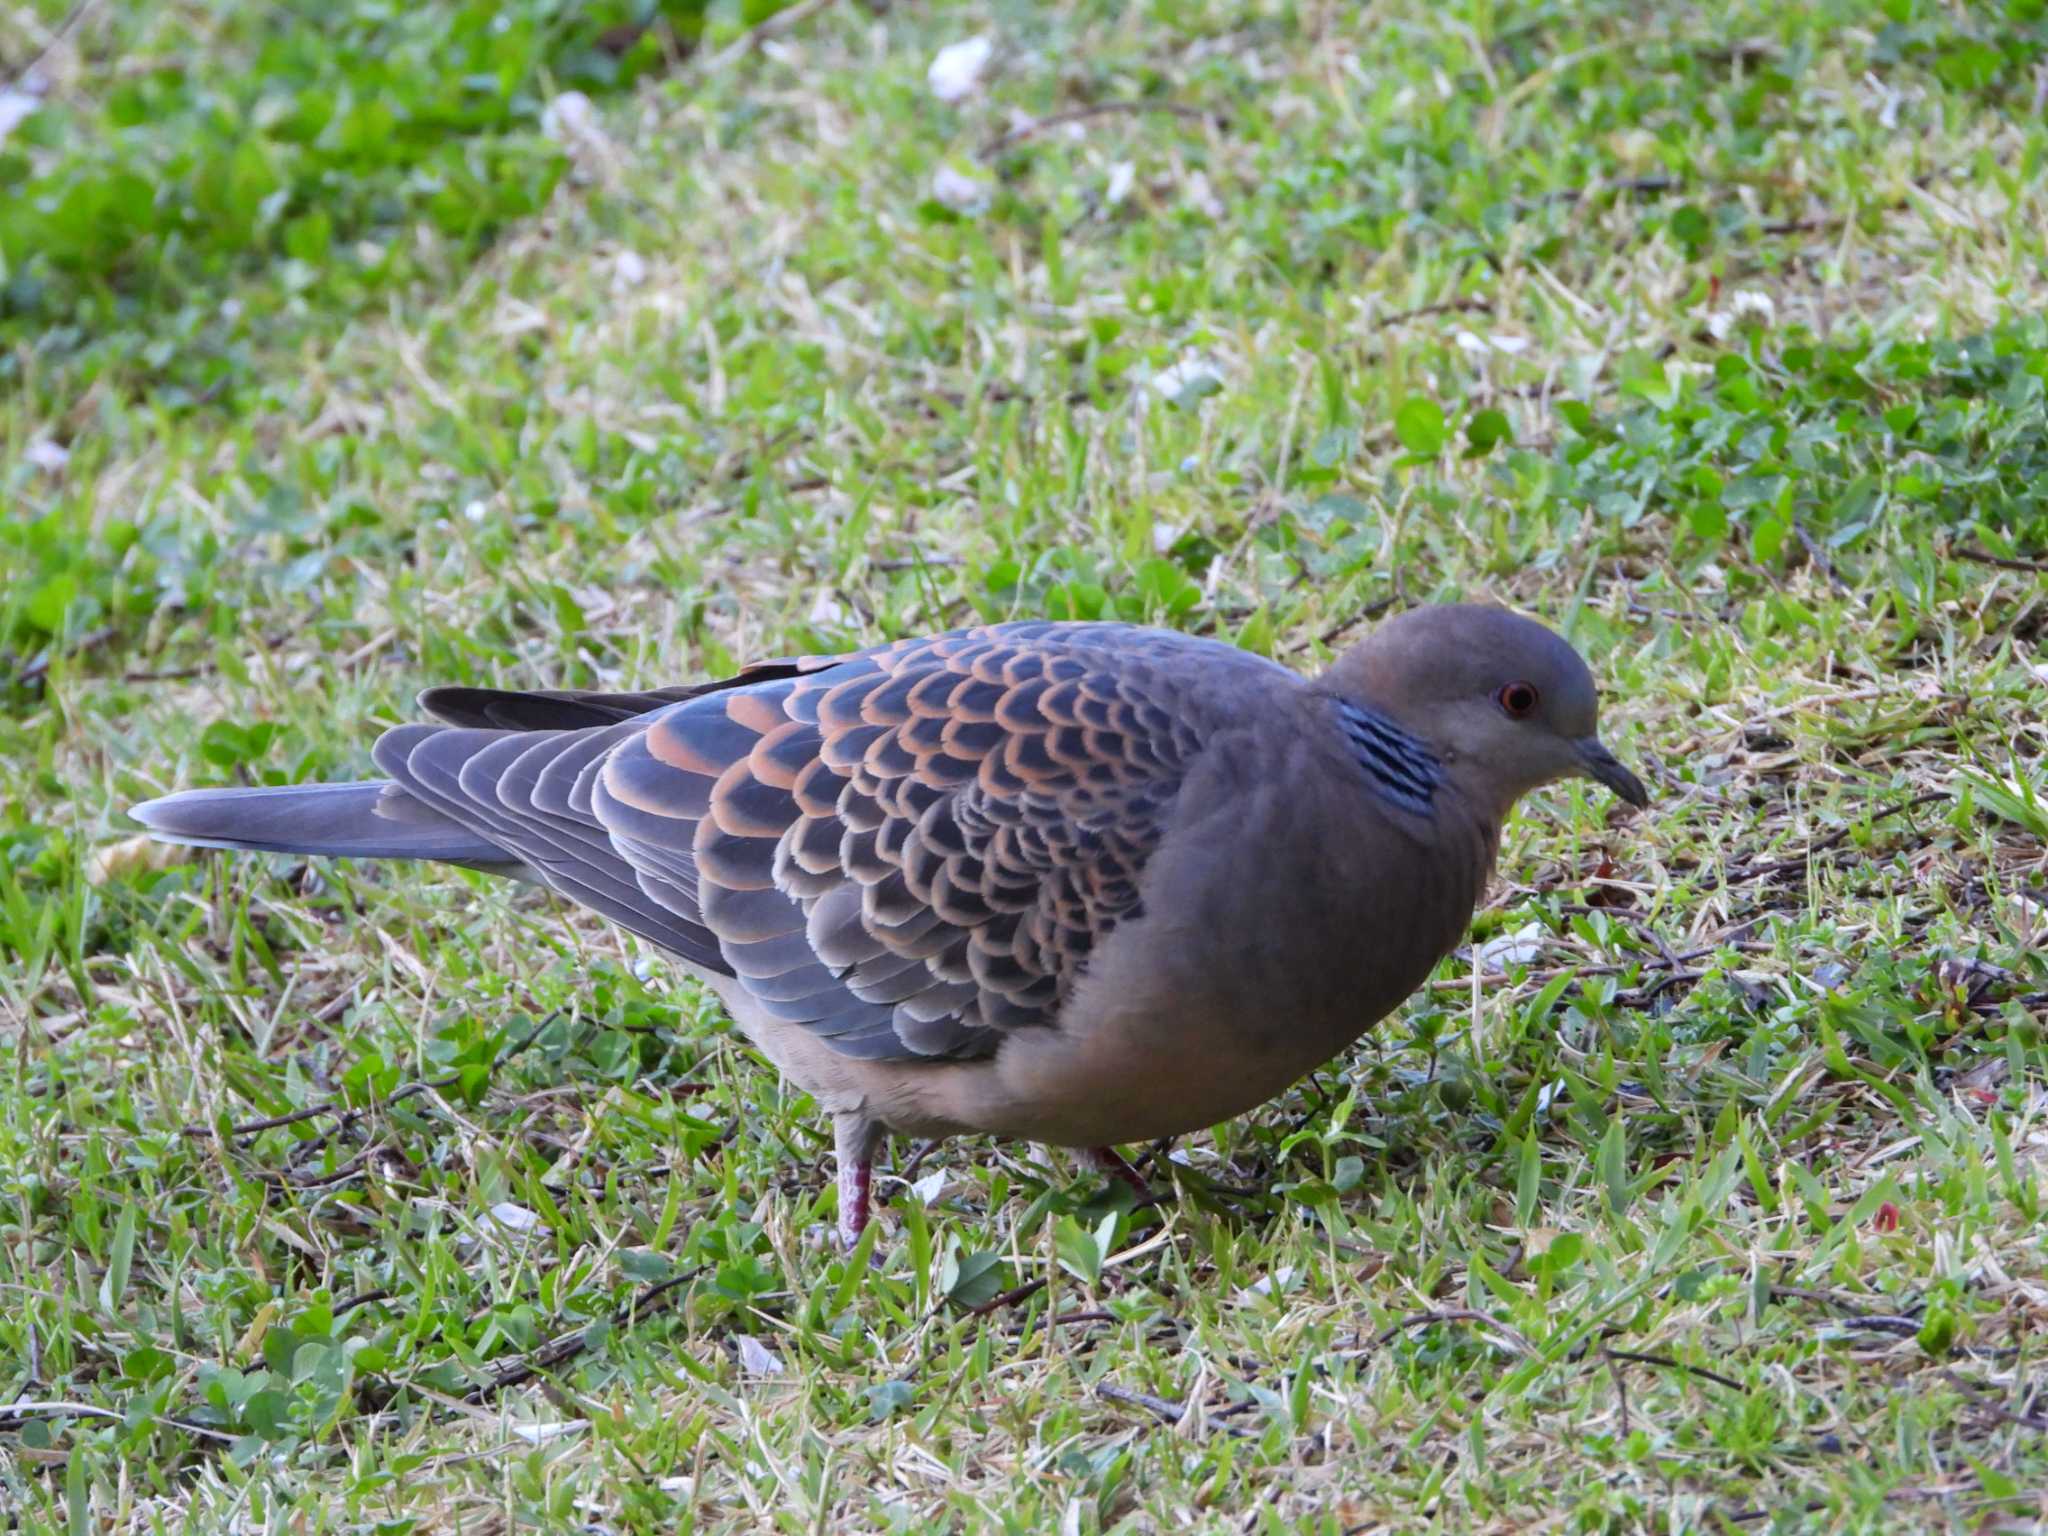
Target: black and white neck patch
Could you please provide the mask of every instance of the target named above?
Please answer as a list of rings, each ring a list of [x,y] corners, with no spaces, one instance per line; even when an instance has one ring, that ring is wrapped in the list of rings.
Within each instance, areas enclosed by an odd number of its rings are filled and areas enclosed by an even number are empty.
[[[1442,763],[1421,741],[1378,712],[1339,700],[1337,707],[1338,719],[1354,757],[1373,787],[1396,807],[1414,814],[1426,815],[1432,813],[1434,793],[1442,781]]]

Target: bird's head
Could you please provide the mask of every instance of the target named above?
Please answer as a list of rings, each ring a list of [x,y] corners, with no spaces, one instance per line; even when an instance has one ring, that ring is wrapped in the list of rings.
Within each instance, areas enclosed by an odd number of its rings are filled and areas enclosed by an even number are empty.
[[[1490,817],[1501,818],[1521,795],[1548,783],[1578,775],[1597,780],[1636,808],[1648,804],[1647,787],[1598,739],[1598,695],[1590,669],[1569,643],[1544,626],[1500,608],[1476,605],[1430,605],[1410,609],[1386,621],[1331,665],[1322,685],[1340,698],[1380,712],[1428,745],[1442,761],[1446,772]]]

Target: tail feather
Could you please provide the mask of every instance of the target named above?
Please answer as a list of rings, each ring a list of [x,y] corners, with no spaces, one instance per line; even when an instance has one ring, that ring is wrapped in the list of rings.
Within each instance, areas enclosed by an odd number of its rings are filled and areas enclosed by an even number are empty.
[[[454,823],[387,780],[274,787],[189,790],[136,805],[128,814],[160,840],[196,846],[370,859],[411,859],[494,867],[518,864],[517,856]]]

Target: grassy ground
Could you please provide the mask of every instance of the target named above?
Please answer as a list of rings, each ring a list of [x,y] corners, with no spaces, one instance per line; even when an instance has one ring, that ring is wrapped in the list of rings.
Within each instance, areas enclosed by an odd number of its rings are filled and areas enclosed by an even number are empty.
[[[1572,4],[800,6],[757,35],[747,14],[680,8],[618,69],[591,10],[32,4],[11,11],[0,55],[41,106],[0,148],[0,698],[0,1397],[61,1405],[0,1417],[0,1507],[21,1531],[2009,1531],[2048,1519],[2048,1269],[2038,1231],[2048,1144],[2048,726],[2048,250],[2040,3],[1672,6]],[[176,785],[350,774],[427,681],[637,685],[989,616],[1118,614],[1218,634],[1308,668],[1383,606],[1483,594],[1550,617],[1596,658],[1616,740],[1658,793],[1640,819],[1575,786],[1527,805],[1466,951],[1367,1042],[1280,1102],[1151,1162],[1180,1198],[1150,1211],[1025,1147],[960,1143],[890,1180],[876,1267],[832,1253],[823,1126],[689,986],[597,921],[464,874],[178,855],[133,841],[117,808]],[[948,106],[925,83],[934,50],[985,29],[997,46],[982,89]]]

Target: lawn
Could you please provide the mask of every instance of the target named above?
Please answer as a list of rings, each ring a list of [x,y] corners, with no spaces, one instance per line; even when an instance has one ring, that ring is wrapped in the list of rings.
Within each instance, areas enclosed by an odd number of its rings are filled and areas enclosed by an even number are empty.
[[[19,0],[0,27],[0,849],[0,1405],[0,1474],[0,1523],[24,1532],[809,1532],[2028,1531],[2048,1519],[2048,1180],[2048,8],[2041,3],[1263,3],[760,5]],[[1118,616],[1219,636],[1307,670],[1392,608],[1483,596],[1565,628],[1602,677],[1608,738],[1654,788],[1642,815],[1581,784],[1524,802],[1466,948],[1360,1046],[1255,1115],[1146,1154],[1156,1207],[1030,1145],[895,1146],[871,1250],[836,1252],[827,1124],[656,954],[548,896],[456,871],[186,853],[141,841],[120,808],[183,785],[353,776],[427,683],[635,687],[990,618]]]

